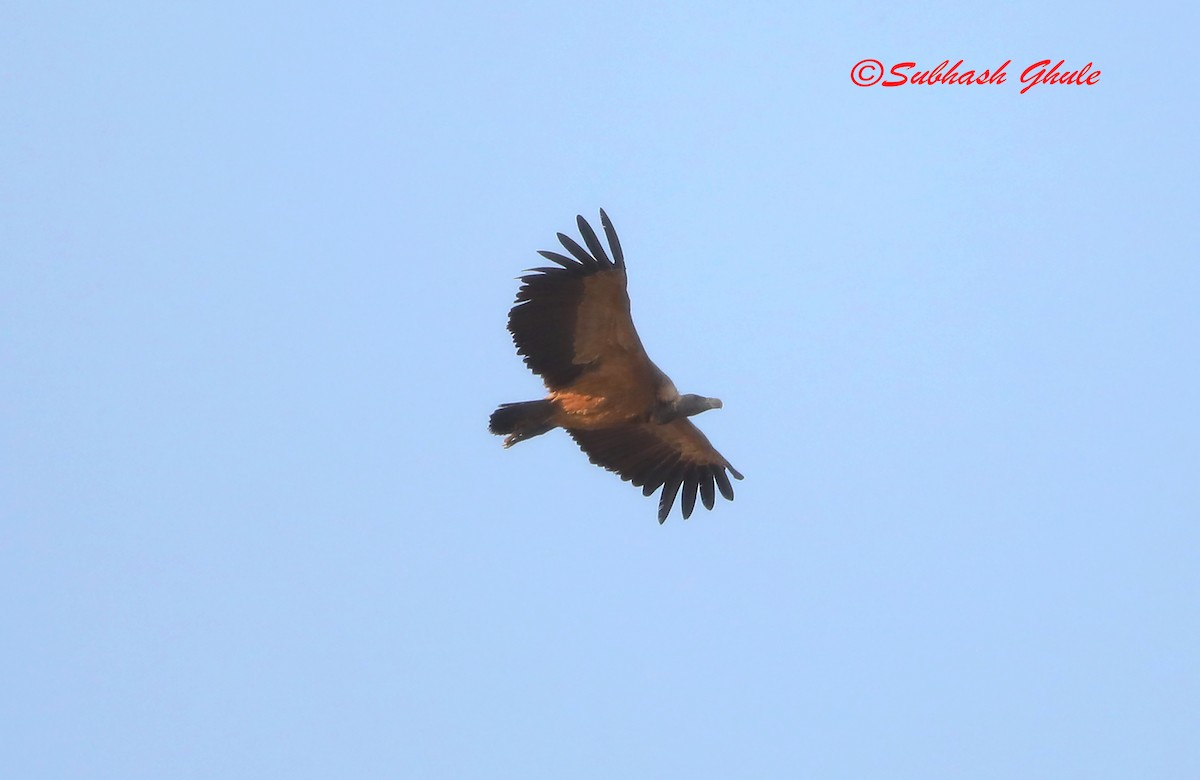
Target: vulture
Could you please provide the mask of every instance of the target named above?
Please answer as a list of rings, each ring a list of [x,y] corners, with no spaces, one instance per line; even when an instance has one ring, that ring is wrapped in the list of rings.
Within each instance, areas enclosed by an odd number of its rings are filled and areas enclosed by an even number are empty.
[[[599,211],[611,257],[588,222],[580,215],[576,222],[586,248],[561,232],[556,236],[570,256],[547,250],[538,254],[557,265],[526,270],[507,323],[517,350],[530,370],[541,376],[549,392],[546,399],[503,404],[490,416],[489,431],[504,436],[504,448],[560,427],[566,430],[591,461],[639,487],[646,497],[661,488],[657,519],[663,524],[681,490],[683,518],[691,516],[697,496],[711,511],[717,489],[728,501],[735,497],[727,472],[740,481],[743,477],[711,444],[688,417],[722,406],[720,399],[679,393],[670,378],[649,359],[631,319],[625,262],[619,239],[606,212]]]

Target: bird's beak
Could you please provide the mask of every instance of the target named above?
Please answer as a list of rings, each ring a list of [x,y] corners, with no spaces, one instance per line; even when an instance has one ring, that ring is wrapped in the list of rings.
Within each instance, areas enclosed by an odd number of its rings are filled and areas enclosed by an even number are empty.
[[[717,398],[709,398],[708,401],[713,408],[719,409],[723,407],[723,404],[721,400]]]

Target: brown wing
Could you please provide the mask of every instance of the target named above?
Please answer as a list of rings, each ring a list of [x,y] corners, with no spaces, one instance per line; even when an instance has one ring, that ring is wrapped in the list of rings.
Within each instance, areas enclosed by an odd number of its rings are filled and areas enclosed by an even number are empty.
[[[744,478],[711,444],[701,431],[687,419],[679,419],[663,425],[648,423],[595,430],[568,430],[592,463],[615,472],[623,479],[643,488],[643,494],[648,496],[662,486],[658,515],[659,523],[664,522],[672,507],[682,486],[682,513],[685,520],[692,513],[698,490],[705,508],[712,510],[715,500],[715,487],[727,500],[733,500],[734,494],[726,469],[738,480]]]
[[[662,374],[648,358],[631,319],[623,252],[609,217],[601,209],[601,221],[612,252],[611,260],[591,227],[581,215],[576,220],[587,249],[560,232],[558,238],[571,257],[545,250],[538,253],[561,267],[536,268],[523,277],[507,326],[527,366],[542,377],[549,390],[575,389],[593,395],[614,396],[625,393],[631,405],[650,404]]]

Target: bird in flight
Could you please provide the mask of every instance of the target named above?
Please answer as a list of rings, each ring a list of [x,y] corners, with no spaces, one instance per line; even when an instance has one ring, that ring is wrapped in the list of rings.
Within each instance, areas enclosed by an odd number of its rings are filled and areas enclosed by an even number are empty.
[[[587,221],[579,215],[576,222],[586,248],[565,234],[556,235],[570,256],[548,250],[538,253],[557,266],[532,269],[523,276],[507,326],[526,365],[542,378],[550,394],[542,400],[503,404],[490,416],[489,431],[505,437],[505,447],[561,427],[566,430],[592,462],[641,487],[645,497],[662,487],[657,518],[663,524],[682,489],[682,517],[690,517],[698,495],[707,509],[713,509],[716,489],[729,501],[735,496],[726,471],[740,481],[743,477],[688,418],[723,405],[719,399],[679,393],[671,379],[650,360],[632,323],[624,257],[615,229],[603,209],[599,215],[611,252],[611,258]]]

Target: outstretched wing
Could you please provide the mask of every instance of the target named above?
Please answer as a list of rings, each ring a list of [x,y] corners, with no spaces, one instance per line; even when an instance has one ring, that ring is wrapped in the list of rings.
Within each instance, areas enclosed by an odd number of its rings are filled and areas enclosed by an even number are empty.
[[[586,248],[560,232],[557,237],[571,257],[547,250],[538,253],[558,266],[532,269],[524,277],[507,325],[527,366],[542,377],[549,390],[577,389],[591,395],[614,397],[624,393],[631,405],[649,405],[662,375],[648,358],[631,319],[624,258],[617,235],[606,213],[600,210],[601,222],[613,256],[611,260],[591,226],[581,215],[576,220]],[[586,373],[586,387],[577,386]]]
[[[658,515],[659,523],[664,522],[682,487],[682,513],[685,520],[692,513],[698,492],[705,507],[712,510],[717,488],[727,500],[733,500],[734,494],[726,470],[740,481],[743,477],[711,444],[702,432],[685,417],[667,424],[648,423],[593,430],[576,429],[568,431],[593,463],[616,473],[623,479],[643,488],[643,494],[648,496],[662,486]]]

